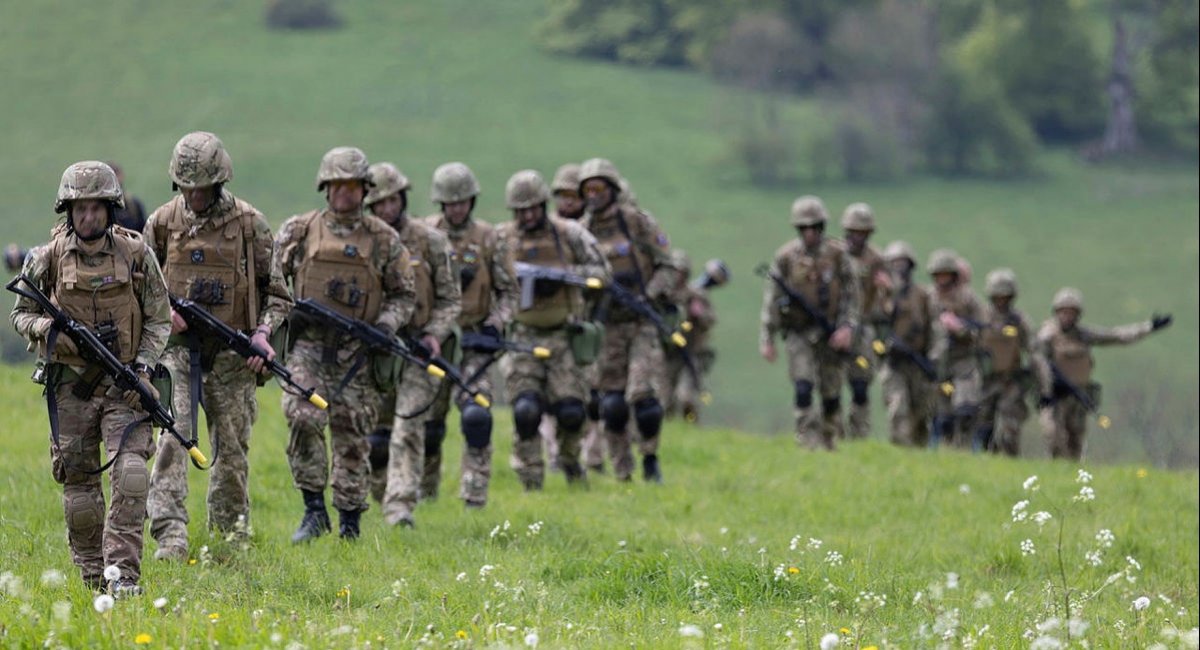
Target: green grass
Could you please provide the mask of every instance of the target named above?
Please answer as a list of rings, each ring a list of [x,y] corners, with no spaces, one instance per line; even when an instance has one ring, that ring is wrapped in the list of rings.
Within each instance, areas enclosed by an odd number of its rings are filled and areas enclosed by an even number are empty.
[[[590,491],[568,491],[560,474],[550,475],[545,493],[525,495],[507,464],[513,430],[505,412],[497,425],[492,501],[482,512],[466,512],[453,497],[419,506],[417,530],[388,529],[375,506],[364,515],[364,537],[354,546],[330,537],[296,548],[287,541],[303,510],[285,460],[286,430],[275,389],[265,390],[251,447],[253,544],[245,549],[207,535],[203,524],[204,473],[191,471],[192,565],[143,564],[144,595],[99,616],[72,566],[64,536],[59,489],[49,475],[44,406],[22,367],[0,369],[7,424],[0,467],[0,601],[0,646],[129,647],[139,633],[151,635],[154,647],[226,646],[399,647],[518,647],[534,631],[543,647],[814,647],[821,635],[847,628],[845,647],[935,647],[931,630],[958,614],[948,644],[958,648],[974,638],[984,647],[1016,647],[1026,631],[1057,615],[1056,525],[1064,523],[1063,549],[1076,617],[1090,625],[1083,638],[1093,647],[1146,647],[1170,627],[1188,630],[1197,626],[1198,475],[1118,465],[1091,468],[1096,500],[1077,504],[1076,465],[898,449],[873,441],[845,445],[837,454],[802,452],[787,438],[669,425],[664,434],[665,485],[616,484],[610,476],[592,477]],[[1047,527],[1011,522],[1014,502],[1031,497],[1029,511],[1055,512]],[[1101,528],[1116,535],[1097,568],[1083,562]],[[447,468],[456,468],[461,439],[454,431],[447,442]],[[40,577],[51,568],[67,575],[66,585],[44,586]],[[1106,578],[1128,567],[1127,555],[1142,565],[1101,590]],[[456,494],[457,471],[448,471],[442,494]],[[1039,476],[1040,491],[1027,493],[1021,485],[1030,474]],[[1140,595],[1151,598],[1151,608],[1137,613],[1130,606]],[[680,636],[686,625],[698,626],[704,639]],[[1022,557],[1020,542],[1032,539],[1037,553]],[[55,619],[60,603],[70,603],[69,617]],[[162,612],[152,605],[160,597],[168,600]]]
[[[478,172],[484,188],[479,213],[490,221],[504,218],[501,187],[514,170],[533,166],[548,175],[563,161],[609,156],[632,181],[641,199],[697,263],[716,255],[730,262],[735,282],[715,295],[721,317],[711,422],[752,431],[790,431],[789,389],[782,365],[768,369],[756,353],[760,284],[750,271],[789,236],[786,211],[797,193],[818,193],[836,214],[852,200],[872,203],[881,223],[876,243],[904,237],[924,256],[936,246],[953,246],[972,260],[979,288],[986,270],[1002,264],[1018,270],[1022,305],[1037,321],[1047,315],[1049,298],[1060,285],[1080,286],[1087,298],[1090,323],[1114,324],[1147,318],[1154,309],[1175,312],[1177,326],[1131,350],[1099,352],[1099,370],[1114,428],[1092,438],[1091,458],[1194,468],[1200,457],[1197,404],[1200,388],[1200,274],[1197,165],[1145,160],[1123,166],[1088,167],[1063,150],[1043,155],[1035,178],[1014,182],[921,179],[889,185],[804,184],[768,191],[751,188],[726,153],[743,101],[701,75],[668,70],[641,70],[550,56],[538,49],[531,34],[545,7],[537,0],[339,3],[347,28],[322,35],[269,32],[262,27],[260,3],[213,0],[163,2],[123,1],[89,4],[52,0],[6,5],[0,27],[0,86],[8,91],[0,109],[6,154],[0,161],[0,190],[7,201],[2,231],[28,246],[43,240],[53,218],[49,208],[62,168],[80,158],[116,158],[126,165],[130,189],[153,207],[170,197],[165,170],[172,144],[189,129],[211,129],[223,137],[236,163],[232,190],[263,209],[275,223],[321,202],[311,184],[320,155],[333,145],[360,144],[373,160],[395,160],[414,180],[413,204],[425,211],[432,168],[446,160],[463,159]],[[816,105],[799,98],[782,106],[791,131],[801,134],[824,119]],[[1045,454],[1031,423],[1026,454]]]

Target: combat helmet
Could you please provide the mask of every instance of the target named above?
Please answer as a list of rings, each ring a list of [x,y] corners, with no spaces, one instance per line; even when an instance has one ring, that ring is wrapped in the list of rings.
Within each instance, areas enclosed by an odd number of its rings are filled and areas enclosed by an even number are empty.
[[[791,206],[791,224],[795,227],[822,226],[828,221],[828,212],[820,198],[812,195],[805,195],[796,199]]]
[[[368,193],[364,202],[369,206],[397,193],[409,190],[411,186],[408,178],[393,164],[389,162],[382,162],[370,165],[368,170],[371,182],[373,186]]]
[[[124,207],[123,193],[114,171],[106,163],[90,160],[77,162],[71,165],[63,172],[53,210],[57,213],[65,212],[69,203],[76,200],[89,199],[108,201],[119,207]]]
[[[480,186],[476,177],[468,166],[460,162],[450,162],[439,166],[433,173],[431,195],[433,203],[438,204],[455,203],[468,200],[477,197],[480,193]]]
[[[373,185],[370,177],[368,159],[363,151],[355,147],[337,147],[330,150],[323,156],[316,179],[316,186],[318,191],[323,191],[330,181],[357,180],[364,182],[369,188]]]
[[[1081,291],[1072,287],[1063,287],[1054,296],[1052,302],[1052,309],[1055,311],[1062,309],[1074,309],[1082,312],[1083,308],[1083,297]]]
[[[989,297],[1008,296],[1015,296],[1017,293],[1017,279],[1014,271],[1008,268],[999,268],[989,272],[985,280],[985,292]]]
[[[950,249],[943,248],[933,251],[930,255],[927,266],[927,270],[930,275],[942,273],[952,273],[957,275],[961,273],[961,268],[959,265],[959,257],[957,253]]]
[[[222,142],[214,133],[198,131],[183,136],[174,147],[168,170],[173,190],[201,188],[226,183],[232,180],[233,173],[231,159]]]
[[[546,203],[550,197],[550,190],[539,173],[535,170],[527,169],[516,172],[507,182],[505,190],[506,202],[507,207],[513,210],[527,208]]]
[[[697,284],[704,288],[718,287],[727,283],[731,277],[731,273],[728,267],[724,261],[718,258],[714,258],[709,260],[705,263],[703,272],[697,280]]]
[[[622,185],[622,176],[612,162],[603,158],[591,158],[580,165],[578,190],[582,195],[582,185],[592,178],[600,178],[604,180],[612,187],[615,192],[620,192]]]
[[[559,167],[552,178],[551,187],[552,192],[567,191],[578,192],[580,184],[580,175],[581,165],[577,163],[566,163]]]
[[[875,218],[871,207],[865,203],[860,202],[851,204],[845,209],[841,218],[841,226],[843,230],[868,231],[875,231]]]
[[[888,244],[885,248],[882,254],[885,261],[890,262],[899,259],[907,259],[914,268],[917,264],[917,260],[915,252],[911,245],[902,240],[897,240]]]

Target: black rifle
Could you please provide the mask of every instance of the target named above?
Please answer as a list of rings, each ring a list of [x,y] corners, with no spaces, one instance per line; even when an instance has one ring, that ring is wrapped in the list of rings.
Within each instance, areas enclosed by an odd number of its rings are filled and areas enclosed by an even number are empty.
[[[931,360],[924,354],[914,349],[893,333],[884,340],[876,340],[872,346],[877,355],[881,356],[889,352],[900,356],[910,361],[931,381],[936,380],[938,374]]]
[[[284,385],[285,392],[289,387],[314,405],[323,410],[329,405],[313,388],[306,388],[295,383],[290,372],[281,364],[273,360],[267,360],[265,352],[253,345],[250,338],[244,333],[228,325],[193,301],[170,296],[171,307],[188,323],[189,329],[197,329],[201,335],[218,343],[246,359],[256,357],[264,359],[264,367]]]
[[[1098,406],[1087,392],[1075,383],[1065,376],[1061,369],[1053,360],[1046,359],[1052,374],[1054,391],[1056,393],[1064,392],[1078,400],[1088,411],[1098,415]]]
[[[526,344],[479,332],[467,332],[462,335],[461,347],[466,350],[492,354],[507,351],[531,354],[540,359],[545,359],[551,357],[551,351],[545,347]]]
[[[828,335],[832,335],[837,328],[835,324],[831,321],[810,302],[804,295],[790,287],[783,278],[771,272],[767,264],[761,264],[755,268],[755,274],[772,280],[785,295],[780,302],[785,306],[792,304],[798,305],[805,314],[810,318]]]
[[[56,306],[35,284],[22,274],[5,285],[8,290],[36,303],[53,321],[46,348],[51,349],[58,334],[64,334],[70,338],[82,357],[99,367],[103,373],[111,378],[116,388],[122,391],[136,391],[141,409],[148,414],[145,419],[131,423],[122,437],[122,442],[132,429],[148,420],[171,434],[185,448],[193,463],[198,469],[207,469],[207,459],[197,446],[194,431],[192,440],[186,440],[175,430],[175,420],[171,414],[140,379],[135,371],[128,365],[122,363],[91,329],[72,318]],[[26,290],[19,287],[20,282],[30,287]],[[56,421],[58,416],[52,411],[51,418]],[[55,389],[48,386],[48,395]],[[116,460],[116,453],[107,465]]]
[[[515,262],[514,267],[520,286],[520,309],[525,310],[533,306],[535,295],[536,283],[540,281],[557,283],[597,290],[604,288],[604,282],[598,278],[590,278],[561,269],[531,264],[523,262]]]
[[[490,401],[483,395],[469,387],[458,368],[440,356],[436,356],[421,342],[405,335],[393,336],[365,322],[342,315],[309,298],[296,301],[294,308],[297,312],[313,319],[326,327],[361,342],[366,348],[398,357],[422,367],[429,374],[439,378],[448,377],[472,397],[475,402],[485,408],[490,407]],[[359,370],[365,361],[365,355],[361,354],[341,383],[340,391]]]

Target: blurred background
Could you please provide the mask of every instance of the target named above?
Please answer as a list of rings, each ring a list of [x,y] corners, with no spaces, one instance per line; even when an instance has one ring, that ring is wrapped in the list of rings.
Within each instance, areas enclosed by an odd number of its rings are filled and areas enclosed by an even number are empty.
[[[235,163],[230,190],[263,210],[277,227],[287,216],[323,205],[312,184],[321,154],[335,145],[359,145],[373,161],[393,161],[412,179],[411,210],[426,214],[431,171],[440,163],[459,159],[474,168],[484,188],[476,215],[495,222],[510,218],[503,207],[503,183],[516,169],[537,168],[548,178],[561,163],[602,155],[615,161],[641,201],[698,266],[709,257],[723,257],[734,271],[732,284],[715,292],[717,362],[705,424],[791,435],[790,391],[783,365],[769,366],[756,354],[761,282],[751,270],[791,236],[787,210],[797,194],[819,194],[832,212],[831,235],[843,207],[858,200],[872,204],[879,223],[874,245],[905,238],[924,259],[934,247],[952,246],[973,264],[977,290],[989,268],[1011,266],[1020,278],[1019,304],[1037,324],[1049,315],[1049,298],[1062,285],[1078,286],[1086,296],[1085,321],[1103,326],[1143,320],[1156,310],[1175,313],[1176,326],[1133,347],[1098,350],[1097,359],[1112,429],[1090,433],[1090,459],[1195,468],[1198,463],[1198,258],[1198,22],[1196,0],[614,0],[450,0],[400,3],[383,0],[112,0],[102,3],[41,0],[0,4],[0,123],[4,124],[0,177],[2,237],[25,248],[43,242],[56,219],[51,208],[62,169],[80,159],[120,162],[127,190],[152,210],[171,197],[166,163],[176,140],[191,130],[212,130],[223,139]],[[9,326],[0,333],[5,362],[33,362]],[[1025,454],[1045,454],[1035,421],[1026,424]]]

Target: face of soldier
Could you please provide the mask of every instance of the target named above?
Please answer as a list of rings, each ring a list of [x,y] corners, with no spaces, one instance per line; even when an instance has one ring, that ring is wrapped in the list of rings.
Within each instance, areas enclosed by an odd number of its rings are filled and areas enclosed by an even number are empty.
[[[608,182],[600,178],[593,178],[586,181],[582,187],[583,194],[587,207],[593,212],[600,212],[611,206],[615,199],[615,192]]]
[[[990,302],[997,311],[1002,312],[1008,312],[1012,305],[1014,297],[1010,295],[995,295],[990,297]]]
[[[1068,331],[1074,329],[1078,322],[1080,311],[1074,308],[1066,307],[1068,308],[1061,308],[1055,311],[1055,315],[1061,330]]]
[[[401,224],[399,222],[404,210],[406,206],[406,201],[403,192],[396,192],[371,205],[370,209],[374,215],[378,217],[393,227],[398,229]]]
[[[470,217],[474,203],[473,199],[442,204],[443,213],[449,223],[456,227],[460,227],[464,225]]]
[[[861,230],[845,230],[845,237],[849,250],[852,254],[857,255],[863,251],[872,232]]]
[[[97,239],[107,230],[109,222],[108,207],[105,202],[93,199],[82,199],[71,202],[70,215],[73,229],[78,237],[86,241]]]
[[[525,208],[513,209],[514,218],[521,230],[528,232],[539,229],[545,221],[545,204],[540,204]]]
[[[181,188],[180,191],[184,198],[188,208],[194,213],[199,214],[203,213],[211,207],[217,198],[218,191],[215,185],[193,188]]]
[[[807,249],[817,247],[821,242],[823,237],[823,227],[818,225],[811,225],[809,226],[801,226],[797,228],[800,237]]]
[[[364,182],[357,180],[336,180],[327,182],[326,193],[328,206],[334,213],[350,213],[359,209],[366,194],[366,188]]]
[[[555,192],[554,196],[556,212],[562,217],[569,219],[577,219],[582,216],[585,205],[583,200],[576,191],[568,190],[560,190]]]
[[[957,284],[958,276],[956,273],[946,272],[939,272],[932,275],[933,281],[936,288],[940,291],[949,291]]]
[[[894,275],[907,281],[910,278],[913,267],[912,263],[908,260],[904,258],[898,258],[888,262],[889,267]]]

